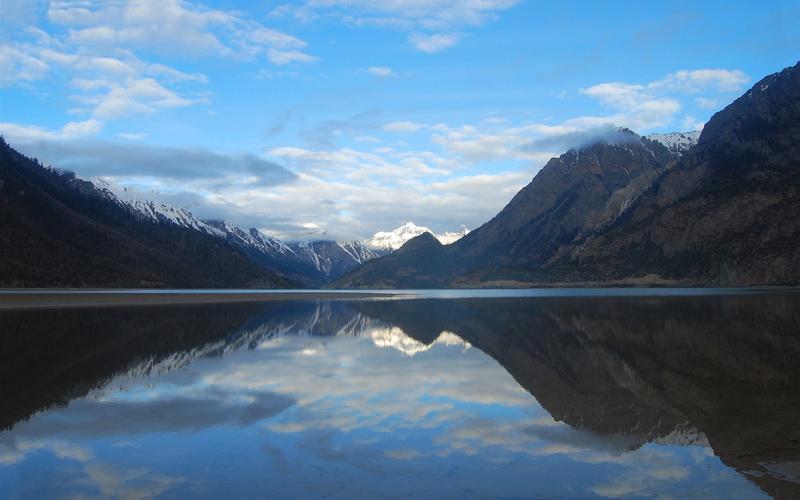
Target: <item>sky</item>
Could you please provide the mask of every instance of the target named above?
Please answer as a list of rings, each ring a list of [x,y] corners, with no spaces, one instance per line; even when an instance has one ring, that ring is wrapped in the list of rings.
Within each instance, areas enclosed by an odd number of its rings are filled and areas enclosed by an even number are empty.
[[[0,0],[0,132],[14,148],[89,179],[102,179],[124,197],[153,199],[188,208],[202,218],[221,218],[286,239],[362,239],[411,221],[439,232],[478,227],[496,214],[551,158],[612,127],[626,126],[639,133],[699,130],[709,118],[761,78],[796,63],[800,52],[800,4],[794,0],[701,2],[466,0],[309,0],[287,3],[279,1],[83,0],[70,1]]]

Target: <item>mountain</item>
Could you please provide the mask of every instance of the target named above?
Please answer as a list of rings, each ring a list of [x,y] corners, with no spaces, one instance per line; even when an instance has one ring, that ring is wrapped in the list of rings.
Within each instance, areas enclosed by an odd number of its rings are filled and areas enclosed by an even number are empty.
[[[670,284],[738,286],[743,285],[790,285],[800,283],[800,153],[800,68],[799,64],[762,79],[743,95],[711,118],[704,128],[697,144],[627,211],[624,222],[607,227],[576,245],[564,249],[535,279],[613,280],[635,278]]]
[[[324,283],[326,283],[338,278],[347,272],[366,262],[379,256],[380,252],[370,248],[357,241],[339,241],[322,240],[318,241],[290,243],[290,248],[298,258],[315,269]]]
[[[369,287],[373,286],[405,288],[451,286],[462,275],[488,265],[494,267],[523,261],[523,265],[548,259],[563,245],[614,220],[642,191],[648,188],[661,172],[676,161],[676,157],[662,144],[639,136],[627,129],[620,129],[613,137],[605,136],[581,148],[572,149],[547,163],[530,184],[521,190],[495,218],[446,247],[436,248],[428,237],[423,241],[411,240],[415,248],[411,253],[402,247],[389,257],[376,260],[343,277],[336,285],[344,287]],[[431,249],[431,253],[418,262],[420,245]]]
[[[693,131],[691,132],[674,132],[662,134],[654,133],[646,136],[647,139],[661,143],[674,155],[679,157],[697,144],[701,131]]]
[[[800,64],[762,79],[748,92],[708,120],[695,146],[684,151],[691,138],[674,134],[652,140],[623,129],[613,138],[604,137],[550,160],[495,218],[451,245],[439,249],[423,241],[431,255],[398,250],[392,259],[377,259],[342,277],[334,287],[442,287],[634,284],[688,286],[729,286],[799,284],[800,278],[800,167]],[[431,262],[438,262],[438,269],[431,270]]]
[[[408,241],[425,233],[429,233],[433,235],[443,244],[450,244],[469,233],[469,230],[465,228],[460,232],[445,232],[440,234],[436,234],[429,228],[422,226],[418,226],[412,222],[408,222],[392,231],[384,231],[375,233],[373,236],[364,242],[368,246],[385,253],[399,249],[402,246]]]
[[[191,229],[215,236],[224,236],[224,233],[215,228],[203,221],[195,217],[188,209],[175,207],[167,204],[143,200],[132,200],[128,201],[124,201],[133,211],[137,212],[147,219],[155,223],[166,224],[172,224],[189,229]],[[97,181],[92,182],[97,186]]]
[[[344,288],[435,288],[441,286],[443,270],[448,269],[450,265],[448,253],[445,246],[430,232],[425,232],[410,240],[399,249],[382,257],[368,262],[343,276],[338,280],[333,282],[332,286]]]
[[[176,207],[163,203],[146,200],[131,199],[122,202],[146,219],[155,223],[173,225],[200,232],[225,240],[242,251],[250,260],[262,267],[300,285],[307,287],[318,287],[331,281],[361,264],[380,255],[380,251],[371,249],[359,242],[335,241],[324,240],[309,242],[286,243],[255,228],[243,229],[236,226],[227,221],[211,219],[203,220],[196,217],[188,209]],[[101,180],[93,182],[99,186],[105,186]],[[112,198],[114,196],[108,188],[103,187]]]
[[[135,210],[108,190],[76,177],[72,173],[42,166],[38,161],[25,157],[0,138],[0,281],[0,287],[208,287],[260,287],[267,288],[296,286],[288,280],[253,263],[237,248],[210,234],[178,225],[155,222],[147,212]]]

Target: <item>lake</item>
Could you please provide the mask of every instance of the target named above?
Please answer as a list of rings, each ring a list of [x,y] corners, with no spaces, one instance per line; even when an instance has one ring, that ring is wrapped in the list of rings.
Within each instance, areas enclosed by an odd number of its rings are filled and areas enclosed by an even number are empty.
[[[119,498],[597,498],[612,497],[739,498],[800,498],[800,294],[787,292],[665,291],[648,293],[601,291],[555,292],[424,292],[395,299],[288,300],[260,303],[171,305],[0,311],[0,498],[114,497]]]

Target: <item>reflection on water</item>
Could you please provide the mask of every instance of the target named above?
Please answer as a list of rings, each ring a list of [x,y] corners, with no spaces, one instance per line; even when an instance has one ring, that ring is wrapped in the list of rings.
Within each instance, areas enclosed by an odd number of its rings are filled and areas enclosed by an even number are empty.
[[[800,498],[800,356],[800,295],[774,294],[749,296],[430,299],[375,302],[295,302],[241,305],[95,309],[1,313],[0,318],[0,485],[1,498],[116,497],[429,497],[603,497],[630,496]]]

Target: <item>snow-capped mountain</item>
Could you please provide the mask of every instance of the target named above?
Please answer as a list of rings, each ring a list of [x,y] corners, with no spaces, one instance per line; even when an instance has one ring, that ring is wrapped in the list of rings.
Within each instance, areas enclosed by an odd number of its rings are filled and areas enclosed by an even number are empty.
[[[290,249],[301,259],[312,266],[328,280],[336,279],[351,269],[365,262],[381,255],[379,251],[372,249],[357,241],[335,241],[324,240],[320,241],[290,243]]]
[[[429,233],[433,235],[443,244],[451,244],[467,234],[469,230],[465,228],[460,232],[447,232],[439,234],[434,233],[431,229],[423,226],[418,226],[412,222],[408,222],[392,231],[377,232],[370,238],[364,242],[367,246],[387,251],[393,251],[398,249],[411,239],[416,237],[424,233]]]
[[[694,131],[690,132],[674,132],[662,134],[655,133],[646,136],[646,138],[660,143],[667,147],[667,149],[677,157],[681,156],[692,147],[697,144],[701,131]]]
[[[108,189],[102,180],[95,180],[95,186],[131,210],[144,220],[161,224],[172,224],[218,237],[239,248],[253,261],[265,268],[279,273],[307,286],[319,286],[339,277],[346,272],[359,265],[382,254],[380,250],[372,249],[357,241],[320,241],[292,243],[288,244],[255,228],[243,229],[223,220],[201,219],[193,215],[190,210],[155,201],[135,199],[121,200]]]

